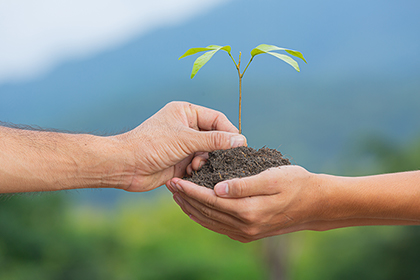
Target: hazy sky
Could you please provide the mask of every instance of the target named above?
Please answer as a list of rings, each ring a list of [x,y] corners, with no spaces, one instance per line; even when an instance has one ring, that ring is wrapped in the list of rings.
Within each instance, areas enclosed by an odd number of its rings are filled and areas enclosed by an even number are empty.
[[[181,23],[210,9],[229,1],[230,0],[130,0],[43,0],[39,1],[27,0],[0,0],[0,84],[9,81],[21,81],[32,78],[47,72],[60,62],[70,59],[86,57],[97,52],[123,44],[134,36],[138,36],[159,27]]]

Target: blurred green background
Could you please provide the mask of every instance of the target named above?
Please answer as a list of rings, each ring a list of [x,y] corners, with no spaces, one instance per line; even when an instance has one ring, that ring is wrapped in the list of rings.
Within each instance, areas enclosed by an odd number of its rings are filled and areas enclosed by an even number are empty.
[[[135,127],[171,100],[185,100],[222,111],[237,125],[237,74],[228,56],[219,52],[193,79],[189,79],[193,58],[176,59],[189,48],[212,44],[231,45],[235,58],[241,50],[243,59],[248,59],[250,50],[262,42],[302,51],[309,64],[301,64],[300,74],[272,57],[258,56],[243,79],[243,129],[250,146],[277,148],[296,163],[313,172],[355,176],[420,169],[420,58],[417,54],[420,44],[418,33],[420,1],[308,1],[189,0],[163,1],[61,1],[43,0],[33,7],[28,0],[0,1],[0,121],[103,135],[115,134]],[[168,190],[161,188],[151,192],[135,194],[114,190],[91,190],[5,196],[0,197],[0,279],[415,279],[419,279],[420,228],[416,227],[374,227],[339,229],[328,232],[300,232],[243,244],[200,227],[183,214],[172,200]]]

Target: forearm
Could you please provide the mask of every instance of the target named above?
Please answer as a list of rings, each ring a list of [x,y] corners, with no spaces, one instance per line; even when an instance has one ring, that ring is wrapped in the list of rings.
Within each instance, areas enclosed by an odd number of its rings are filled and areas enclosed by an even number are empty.
[[[326,209],[324,214],[327,221],[339,220],[340,227],[359,225],[385,225],[420,224],[420,171],[415,171],[411,172],[407,172],[361,177],[340,177],[325,175],[320,175],[322,184],[325,185],[327,192]]]
[[[127,169],[122,156],[123,151],[117,149],[116,140],[111,137],[102,137],[84,134],[70,134],[24,130],[0,127],[0,193],[44,191],[51,191],[81,188],[116,187],[127,183],[128,178]]]

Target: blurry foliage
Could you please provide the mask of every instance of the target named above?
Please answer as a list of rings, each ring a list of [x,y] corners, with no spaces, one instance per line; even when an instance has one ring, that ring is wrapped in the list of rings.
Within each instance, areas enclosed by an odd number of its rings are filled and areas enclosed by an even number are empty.
[[[242,244],[203,228],[189,219],[175,204],[167,193],[148,199],[141,198],[134,201],[123,201],[114,209],[102,209],[98,207],[78,206],[66,202],[66,193],[60,194],[21,195],[0,198],[0,280],[25,279],[120,279],[204,279],[266,279],[265,268],[262,260],[260,243]]]
[[[243,244],[207,230],[193,222],[178,208],[167,193],[158,192],[156,196],[134,195],[132,200],[121,200],[119,205],[111,209],[103,209],[97,206],[80,205],[69,202],[72,195],[65,193],[52,193],[0,197],[0,280],[26,279],[102,279],[184,279],[268,279],[267,265],[264,261],[264,250],[261,242]],[[289,258],[287,262],[290,266],[287,270],[291,279],[361,279],[420,279],[420,227],[414,226],[408,227],[359,227],[339,229],[326,232],[302,232],[286,235]],[[418,139],[407,144],[399,145],[385,138],[372,137],[361,146],[364,156],[369,155],[372,164],[371,169],[380,172],[394,172],[418,169],[420,164],[420,143]]]
[[[291,257],[292,266],[291,279],[339,279],[344,280],[349,279],[420,279],[420,268],[418,264],[420,260],[420,226],[376,226],[374,227],[359,227],[338,229],[326,232],[303,232],[295,234],[291,237],[295,251]],[[420,137],[409,143],[399,144],[383,137],[374,136],[369,138],[360,146],[362,153],[362,157],[368,156],[372,165],[371,169],[378,173],[386,173],[415,170],[419,170],[420,164]],[[363,172],[372,173],[366,170]]]
[[[412,141],[405,143],[399,144],[387,138],[376,135],[367,138],[360,150],[362,153],[372,157],[376,166],[381,172],[385,173],[418,170],[420,169],[420,137],[416,138]]]

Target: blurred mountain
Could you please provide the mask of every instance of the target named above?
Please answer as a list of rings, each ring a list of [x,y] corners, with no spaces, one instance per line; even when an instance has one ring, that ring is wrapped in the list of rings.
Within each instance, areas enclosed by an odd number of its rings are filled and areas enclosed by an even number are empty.
[[[35,125],[72,131],[111,134],[133,128],[171,100],[184,100],[223,111],[233,122],[237,124],[237,74],[231,61],[225,53],[217,53],[192,81],[189,77],[194,58],[178,59],[188,48],[212,44],[231,45],[235,58],[242,51],[242,60],[248,62],[250,50],[262,42],[299,50],[304,54],[308,64],[299,61],[302,72],[298,73],[288,65],[270,56],[257,56],[243,80],[243,128],[250,146],[278,148],[296,162],[316,172],[339,171],[339,155],[363,136],[375,132],[401,140],[419,133],[420,105],[420,58],[417,54],[420,44],[417,28],[420,24],[418,1],[334,1],[330,0],[312,1],[236,0],[221,6],[182,25],[156,30],[119,47],[81,61],[69,61],[45,76],[35,80],[14,84],[0,84],[0,121]]]

